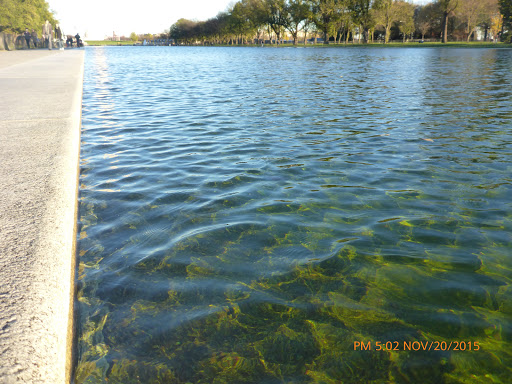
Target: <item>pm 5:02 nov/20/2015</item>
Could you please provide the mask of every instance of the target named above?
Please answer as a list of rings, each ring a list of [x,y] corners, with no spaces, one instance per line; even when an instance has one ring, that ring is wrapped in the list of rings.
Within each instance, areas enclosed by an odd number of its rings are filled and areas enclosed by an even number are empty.
[[[354,341],[354,350],[369,351],[477,351],[481,349],[478,341],[451,341],[449,342],[443,341],[388,341],[384,342],[378,341]]]

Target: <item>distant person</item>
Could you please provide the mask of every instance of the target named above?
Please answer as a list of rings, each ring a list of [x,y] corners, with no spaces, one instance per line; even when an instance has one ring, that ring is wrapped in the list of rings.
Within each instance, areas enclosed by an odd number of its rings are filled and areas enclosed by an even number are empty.
[[[69,36],[68,34],[66,42],[66,46],[69,48],[72,48],[73,44],[73,38],[70,34]]]
[[[48,20],[47,19],[45,23],[43,26],[42,32],[43,38],[45,41],[45,46],[50,50],[52,50],[52,31],[53,33],[52,27]]]
[[[63,36],[62,31],[59,24],[56,24],[55,33],[55,37],[56,37],[59,50],[63,50],[63,42],[62,38]]]
[[[81,42],[80,35],[77,33],[75,36],[77,48],[80,48],[81,46]]]
[[[31,35],[28,28],[26,28],[24,34],[25,39],[27,44],[27,48],[30,49],[30,43]]]
[[[38,38],[37,34],[33,28],[31,34],[32,41],[34,45],[34,48],[37,48],[38,44]]]

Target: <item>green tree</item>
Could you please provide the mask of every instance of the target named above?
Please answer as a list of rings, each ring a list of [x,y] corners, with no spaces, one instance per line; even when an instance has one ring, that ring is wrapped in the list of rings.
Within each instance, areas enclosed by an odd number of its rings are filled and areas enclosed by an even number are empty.
[[[24,28],[34,29],[40,33],[42,26],[47,19],[54,27],[57,23],[53,13],[49,10],[49,6],[47,2],[43,0],[0,0],[0,32],[4,31],[11,32],[20,33],[26,29]]]
[[[313,4],[315,0],[306,0],[305,3],[308,9],[307,16],[304,20],[302,25],[302,29],[304,33],[304,45],[307,45],[307,40],[308,32],[312,32],[316,29],[315,22],[315,16],[313,10]]]
[[[311,18],[311,14],[309,4],[304,0],[289,0],[286,5],[286,11],[284,21],[284,26],[291,34],[293,38],[294,45],[298,45],[298,34],[302,26]]]
[[[234,6],[238,11],[237,17],[239,20],[241,29],[240,30],[242,36],[244,35],[248,37],[253,36],[257,33],[259,34],[260,27],[265,24],[266,20],[265,21],[264,3],[260,0],[241,0]],[[238,3],[241,5],[237,8]]]
[[[261,37],[263,34],[263,28],[267,22],[266,16],[267,14],[265,10],[265,4],[264,0],[248,0],[248,11],[251,25],[251,29],[256,36],[259,43]]]
[[[170,37],[176,41],[177,43],[181,42],[182,43],[190,43],[195,36],[193,36],[193,29],[196,23],[197,22],[181,18],[176,23],[171,26],[170,31]]]
[[[207,20],[204,24],[204,28],[206,37],[207,39],[211,40],[212,43],[217,43],[219,42],[221,38],[220,27],[220,21],[219,14],[217,17],[211,18]]]
[[[346,2],[342,0],[315,0],[313,8],[315,25],[319,30],[323,32],[325,43],[328,43],[330,36],[335,36],[337,39],[337,34],[342,24],[343,16],[346,11]]]
[[[136,33],[134,32],[133,31],[130,35],[130,39],[133,43],[134,42],[138,41],[138,37]]]
[[[389,41],[391,30],[392,25],[399,20],[400,16],[399,14],[400,8],[398,5],[397,1],[391,0],[383,0],[377,5],[375,15],[376,23],[383,26],[385,30],[385,43],[387,44]]]
[[[438,3],[443,14],[442,25],[443,25],[442,30],[442,42],[447,44],[448,38],[447,40],[448,34],[448,25],[449,17],[453,15],[454,12],[457,8],[459,4],[459,0],[438,0],[437,3]]]
[[[230,21],[231,29],[236,36],[238,43],[244,43],[244,37],[254,32],[256,28],[255,23],[255,18],[253,14],[252,9],[254,3],[249,0],[242,0],[234,4],[230,14]]]
[[[398,10],[397,13],[399,19],[397,23],[398,28],[401,34],[402,32],[403,41],[405,44],[406,37],[413,34],[415,30],[414,18],[415,6],[412,4],[405,1],[397,1],[396,4]]]
[[[501,28],[502,34],[507,28],[507,34],[502,36],[502,41],[508,41],[510,44],[512,41],[512,0],[499,0],[499,7],[501,15],[502,15],[503,21]]]
[[[220,12],[217,16],[206,21],[204,26],[205,30],[206,36],[210,39],[215,43],[221,43],[230,33],[230,15],[226,12]]]
[[[285,24],[286,24],[287,12],[285,0],[265,0],[265,16],[266,22],[276,35],[276,41],[279,41],[281,38]]]
[[[352,14],[353,19],[355,24],[361,26],[361,31],[363,35],[363,39],[364,43],[367,43],[369,39],[369,31],[374,27],[375,23],[374,15],[372,11],[374,4],[376,9],[379,5],[379,1],[375,0],[350,0],[349,4],[349,8]]]

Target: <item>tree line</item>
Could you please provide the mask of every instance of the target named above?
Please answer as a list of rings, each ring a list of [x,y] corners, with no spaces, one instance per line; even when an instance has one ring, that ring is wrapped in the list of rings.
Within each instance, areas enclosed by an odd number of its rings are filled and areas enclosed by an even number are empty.
[[[54,27],[57,22],[53,14],[49,9],[49,6],[47,2],[43,0],[0,0],[0,32],[8,32],[19,33],[23,32],[26,28],[33,29],[40,34],[42,26],[47,19]]]
[[[277,43],[282,42],[287,36],[296,46],[300,40],[306,45],[306,39],[321,35],[325,42],[343,43],[358,41],[364,43],[379,41],[387,43],[391,40],[400,39],[404,42],[410,38],[453,40],[470,40],[475,38],[477,28],[484,32],[484,40],[496,39],[499,35],[502,41],[510,40],[512,0],[436,0],[425,5],[416,5],[404,0],[239,0],[227,10],[206,21],[197,21],[181,19],[171,26],[168,36],[180,44],[234,44],[259,43],[267,40]]]

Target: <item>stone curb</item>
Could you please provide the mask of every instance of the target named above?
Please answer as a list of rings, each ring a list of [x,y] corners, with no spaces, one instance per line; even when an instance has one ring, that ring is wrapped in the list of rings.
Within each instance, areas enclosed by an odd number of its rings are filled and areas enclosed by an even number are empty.
[[[72,368],[73,310],[76,254],[75,250],[79,163],[81,109],[84,62],[84,50],[71,50],[38,57],[39,51],[33,51],[26,60],[0,69],[0,177],[4,181],[0,193],[0,308],[0,383],[69,383]],[[6,52],[1,55],[9,55],[17,52]]]

